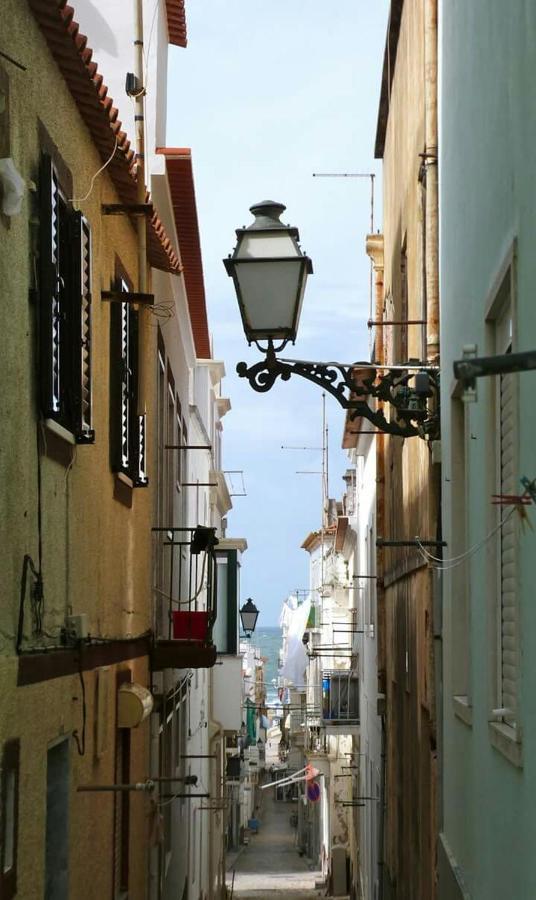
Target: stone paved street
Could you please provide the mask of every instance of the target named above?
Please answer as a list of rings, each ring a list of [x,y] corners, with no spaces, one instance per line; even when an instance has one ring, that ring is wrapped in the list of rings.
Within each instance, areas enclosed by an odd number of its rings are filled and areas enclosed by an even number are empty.
[[[295,848],[295,831],[289,824],[290,815],[294,807],[290,804],[274,802],[272,791],[268,789],[262,812],[259,816],[261,823],[258,834],[251,836],[249,845],[243,849],[234,863],[235,874],[233,900],[268,900],[277,896],[291,900],[312,900],[323,895],[320,891],[315,890],[315,880],[319,879],[321,873],[310,870],[305,858],[299,856]],[[227,880],[229,895],[232,881],[232,869],[227,872]]]

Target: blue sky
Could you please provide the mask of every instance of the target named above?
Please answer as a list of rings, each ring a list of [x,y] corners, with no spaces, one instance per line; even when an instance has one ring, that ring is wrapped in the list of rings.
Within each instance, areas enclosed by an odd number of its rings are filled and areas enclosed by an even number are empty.
[[[288,208],[282,219],[299,228],[302,247],[313,259],[314,275],[309,278],[296,347],[287,346],[284,356],[307,359],[351,361],[368,357],[369,261],[364,252],[370,217],[370,185],[368,179],[312,178],[312,172],[381,172],[373,152],[387,16],[387,0],[367,4],[353,0],[292,2],[280,0],[191,0],[187,3],[188,49],[171,49],[167,145],[192,147],[208,309],[215,357],[224,360],[227,372],[222,392],[231,399],[232,409],[224,421],[224,469],[243,470],[247,497],[235,497],[227,535],[245,537],[250,545],[243,559],[241,597],[252,596],[261,612],[259,625],[276,625],[283,600],[291,590],[308,586],[308,557],[299,544],[321,521],[321,480],[319,475],[297,475],[296,470],[320,470],[322,455],[317,451],[284,451],[280,445],[320,447],[322,440],[322,396],[318,388],[299,378],[276,386],[267,394],[256,393],[234,373],[237,361],[260,359],[257,349],[247,347],[231,282],[221,261],[234,247],[234,229],[250,222],[249,206],[265,198],[283,202]],[[341,477],[349,462],[341,446],[344,411],[328,396],[327,411],[330,439],[330,495],[339,499],[344,487]],[[376,228],[381,228],[380,180],[376,178]]]

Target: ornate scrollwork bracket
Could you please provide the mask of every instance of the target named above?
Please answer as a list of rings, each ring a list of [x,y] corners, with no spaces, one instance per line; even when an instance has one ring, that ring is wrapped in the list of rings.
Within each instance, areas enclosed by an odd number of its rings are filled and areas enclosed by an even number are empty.
[[[429,440],[439,437],[439,372],[437,368],[424,366],[380,368],[366,362],[357,362],[348,366],[335,362],[328,363],[279,359],[272,348],[268,347],[265,359],[249,367],[244,361],[237,365],[238,376],[247,378],[252,388],[259,392],[268,392],[279,377],[286,382],[293,375],[298,375],[316,384],[336,398],[343,408],[351,411],[351,420],[364,417],[382,432],[405,437],[419,437]],[[389,420],[384,413],[384,403],[389,403],[394,413]],[[369,399],[376,400],[375,409],[369,406]]]

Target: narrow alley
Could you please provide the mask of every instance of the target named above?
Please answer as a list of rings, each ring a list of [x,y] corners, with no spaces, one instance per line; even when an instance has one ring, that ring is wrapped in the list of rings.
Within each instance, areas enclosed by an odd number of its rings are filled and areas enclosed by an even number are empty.
[[[263,807],[259,814],[259,829],[257,834],[252,834],[248,843],[231,862],[227,872],[227,884],[229,896],[241,900],[267,900],[276,896],[298,900],[312,900],[321,896],[321,892],[315,889],[315,883],[320,877],[320,871],[310,871],[306,858],[299,855],[295,843],[295,830],[289,821],[295,805],[275,801],[273,789],[268,789],[263,796]]]

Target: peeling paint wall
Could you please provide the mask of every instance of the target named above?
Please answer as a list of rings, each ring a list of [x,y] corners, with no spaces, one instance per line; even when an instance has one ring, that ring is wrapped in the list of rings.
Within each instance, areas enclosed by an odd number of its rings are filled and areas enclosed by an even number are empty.
[[[385,836],[386,886],[398,900],[433,899],[435,895],[435,810],[436,722],[435,718],[431,575],[415,547],[378,549],[378,570],[384,577],[383,601],[385,613],[384,655],[379,668],[386,699],[386,795]],[[384,194],[384,320],[421,320],[426,318],[426,267],[433,264],[423,242],[425,201],[422,166],[425,143],[425,96],[424,13],[426,4],[417,0],[404,0],[391,90],[383,160]],[[438,527],[438,484],[428,443],[419,438],[386,437],[383,442],[384,491],[378,516],[383,522],[385,540],[412,541],[416,535],[435,540]],[[384,360],[388,365],[403,364],[410,358],[426,361],[426,333],[421,325],[383,326]]]

